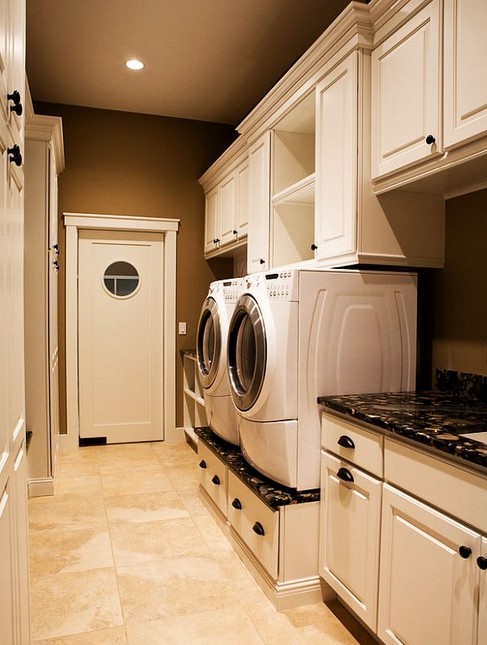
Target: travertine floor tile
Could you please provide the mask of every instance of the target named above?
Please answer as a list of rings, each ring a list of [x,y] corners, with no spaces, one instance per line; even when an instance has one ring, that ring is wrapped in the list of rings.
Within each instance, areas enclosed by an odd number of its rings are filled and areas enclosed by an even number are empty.
[[[150,464],[142,469],[125,468],[118,472],[111,471],[107,473],[101,473],[102,487],[104,496],[115,496],[146,493],[161,492],[172,490],[174,489],[168,477],[159,464]]]
[[[75,497],[54,497],[45,498],[44,503],[31,503],[29,510],[29,523],[32,530],[39,530],[55,528],[59,531],[86,529],[97,529],[102,530],[107,528],[107,522],[104,503],[101,496]]]
[[[31,616],[32,638],[39,640],[120,626],[123,622],[116,577],[114,569],[97,569],[86,571],[56,574],[34,578],[31,584]]]
[[[206,557],[186,557],[169,560],[154,561],[130,566],[117,567],[118,582],[122,606],[126,625],[153,621],[166,617],[193,613],[196,609],[200,612],[222,609],[231,606],[237,606],[236,599],[230,584],[214,559]]]
[[[46,640],[36,640],[32,642],[36,645],[127,645],[128,641],[126,635],[125,626],[117,627],[61,637],[50,638]]]
[[[129,522],[133,523],[148,522],[182,518],[186,518],[190,516],[189,512],[177,492],[171,490],[167,492],[138,494],[132,495],[106,497],[105,504],[107,515],[109,522]]]
[[[113,567],[114,563],[110,538],[108,530],[92,529],[64,530],[60,531],[56,528],[30,531],[30,572],[31,578],[57,573],[87,570],[91,569]]]
[[[228,608],[215,611],[207,611],[203,613],[188,614],[181,617],[169,618],[149,623],[127,626],[128,645],[188,645],[192,644],[205,645],[262,645],[263,642],[254,626],[246,614],[238,608]]]
[[[161,521],[132,523],[128,522],[111,523],[110,530],[113,548],[114,559],[117,566],[168,558],[179,558],[199,556],[210,556],[210,550],[202,539],[200,533],[191,518],[186,518],[165,520]]]
[[[65,474],[62,476],[56,476],[54,486],[54,493],[56,497],[63,496],[76,497],[80,497],[98,495],[102,495],[102,488],[101,479],[97,470],[96,474],[88,475],[76,476],[72,474]]]

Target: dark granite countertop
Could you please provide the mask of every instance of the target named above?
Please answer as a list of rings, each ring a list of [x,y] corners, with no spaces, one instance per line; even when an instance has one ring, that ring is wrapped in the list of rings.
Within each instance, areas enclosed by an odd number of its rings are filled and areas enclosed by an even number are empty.
[[[195,428],[195,432],[200,440],[223,461],[234,474],[259,496],[266,505],[275,510],[279,506],[317,501],[321,498],[319,489],[298,492],[292,489],[287,488],[265,477],[249,465],[238,448],[222,440],[207,427]]]
[[[487,431],[487,377],[455,372],[448,370],[437,370],[437,389],[428,391],[401,392],[318,397],[318,403],[326,408],[367,423],[395,436],[411,440],[467,466],[482,470],[487,476],[487,443],[460,435]]]

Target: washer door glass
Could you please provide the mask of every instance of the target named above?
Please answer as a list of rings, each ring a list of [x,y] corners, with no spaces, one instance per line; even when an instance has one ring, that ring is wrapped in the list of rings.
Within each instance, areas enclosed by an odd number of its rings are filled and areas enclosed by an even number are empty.
[[[247,295],[240,297],[230,323],[228,347],[228,365],[232,397],[237,408],[243,411],[249,410],[255,403],[261,391],[265,376],[267,349],[264,322],[259,306],[252,296]]]
[[[221,349],[221,331],[217,305],[213,298],[207,298],[203,305],[198,325],[197,340],[197,360],[201,384],[205,388],[211,387],[216,377],[218,370],[218,366]]]

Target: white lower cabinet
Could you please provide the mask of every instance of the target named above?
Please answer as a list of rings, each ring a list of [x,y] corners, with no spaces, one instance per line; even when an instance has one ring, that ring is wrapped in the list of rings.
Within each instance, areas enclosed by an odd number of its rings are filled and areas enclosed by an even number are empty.
[[[279,532],[279,512],[271,509],[252,493],[249,488],[232,473],[228,472],[228,518],[229,522],[258,560],[274,579],[278,578]]]
[[[355,614],[387,645],[487,645],[487,535],[486,477],[405,443],[385,437],[370,426],[324,412],[322,420],[322,462],[320,526],[320,575]]]
[[[477,610],[479,580],[479,570],[476,560],[480,555],[481,535],[402,492],[384,483],[378,635],[386,643],[420,645],[468,645],[483,642],[477,639]]]
[[[226,516],[227,508],[227,470],[224,464],[203,444],[199,442],[198,447],[200,484],[204,489],[221,512]]]
[[[323,451],[322,460],[321,484],[323,493],[321,509],[321,524],[325,529],[320,552],[320,575],[374,632],[376,628],[381,497],[382,481]]]
[[[477,564],[480,570],[479,601],[478,634],[478,644],[480,645],[487,642],[487,538],[483,536],[482,541],[481,554],[477,560]]]
[[[334,595],[326,584],[322,589],[318,572],[319,520],[320,501],[289,503],[271,507],[250,487],[231,470],[199,437],[198,446],[200,481],[200,488],[204,500],[215,514],[232,545],[269,599],[278,610],[319,602]]]

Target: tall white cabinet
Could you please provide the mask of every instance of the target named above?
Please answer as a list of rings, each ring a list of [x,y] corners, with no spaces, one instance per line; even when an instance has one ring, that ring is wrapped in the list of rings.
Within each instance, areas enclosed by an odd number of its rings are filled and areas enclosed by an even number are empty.
[[[25,0],[0,0],[0,272],[0,644],[23,645],[30,642],[27,529],[26,460],[24,385],[23,307],[23,247],[24,177],[23,169],[24,145],[25,63]]]
[[[59,444],[59,398],[57,310],[59,261],[57,177],[64,167],[62,124],[60,117],[35,115],[30,108],[27,115],[25,151],[25,249],[24,257],[25,323],[26,423],[32,434],[28,457],[29,494],[33,496],[53,494],[54,473]]]

